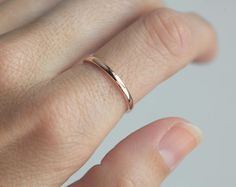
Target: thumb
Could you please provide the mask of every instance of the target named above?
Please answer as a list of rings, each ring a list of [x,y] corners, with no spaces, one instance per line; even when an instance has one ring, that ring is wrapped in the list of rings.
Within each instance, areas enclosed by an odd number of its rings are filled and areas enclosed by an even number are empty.
[[[141,187],[145,186],[150,187],[155,187],[160,184],[167,175],[173,170],[174,170],[181,160],[198,145],[201,139],[201,134],[198,129],[182,119],[176,118],[167,118],[154,122],[132,134],[115,147],[114,149],[107,154],[100,165],[94,167],[79,181],[71,186],[74,187],[89,187],[93,186],[100,187],[110,187],[114,186],[129,187]]]

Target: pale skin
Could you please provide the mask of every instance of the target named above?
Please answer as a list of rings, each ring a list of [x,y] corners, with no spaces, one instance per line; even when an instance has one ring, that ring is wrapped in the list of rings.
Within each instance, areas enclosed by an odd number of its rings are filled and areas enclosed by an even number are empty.
[[[182,69],[192,61],[210,61],[216,53],[216,36],[214,31],[208,23],[195,14],[177,12],[164,7],[158,0],[39,0],[0,0],[0,134],[0,186],[8,187],[15,186],[59,186],[63,183],[88,160],[104,138],[126,112],[126,105],[121,94],[107,76],[94,66],[90,64],[83,64],[82,60],[86,55],[93,53],[114,70],[118,74],[128,87],[136,103],[162,82]],[[92,168],[83,178],[71,185],[73,187],[151,187],[161,186],[162,181],[174,170],[181,160],[199,144],[201,137],[199,130],[181,118],[173,117],[155,121],[130,135],[106,155],[100,164]]]

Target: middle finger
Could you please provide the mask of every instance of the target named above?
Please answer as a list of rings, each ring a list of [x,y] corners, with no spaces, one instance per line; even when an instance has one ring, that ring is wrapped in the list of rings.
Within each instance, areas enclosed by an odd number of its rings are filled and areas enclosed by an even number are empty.
[[[116,0],[112,1],[108,0],[88,0],[84,1],[76,0],[68,0],[60,3],[56,8],[33,23],[21,29],[3,36],[0,40],[0,56],[2,60],[0,70],[5,71],[3,73],[14,79],[9,81],[14,82],[14,88],[16,88],[18,80],[20,81],[20,86],[23,87],[31,86],[36,83],[53,77],[58,73],[62,71],[77,59],[81,57],[95,49],[130,22],[141,14],[154,8],[161,4],[156,0]],[[14,77],[10,76],[14,73]]]

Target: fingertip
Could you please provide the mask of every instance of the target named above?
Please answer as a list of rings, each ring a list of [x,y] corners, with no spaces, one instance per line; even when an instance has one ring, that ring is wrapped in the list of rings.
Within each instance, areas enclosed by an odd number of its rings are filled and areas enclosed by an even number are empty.
[[[218,41],[217,32],[216,32],[214,27],[209,21],[195,13],[191,12],[187,13],[184,13],[188,15],[189,21],[188,23],[190,24],[191,28],[194,28],[194,30],[192,30],[194,36],[197,32],[200,36],[195,38],[196,40],[201,39],[201,43],[198,41],[195,42],[198,43],[198,54],[194,60],[194,62],[201,63],[209,62],[211,61],[217,56],[218,52]]]
[[[137,160],[147,159],[147,155],[151,156],[156,154],[155,158],[161,158],[161,160],[157,159],[156,165],[164,176],[163,179],[169,173],[166,169],[166,165],[170,171],[174,170],[181,161],[194,149],[201,143],[203,135],[201,130],[197,126],[193,125],[188,121],[184,119],[176,117],[167,118],[155,121],[132,134],[123,141],[109,154],[105,157],[103,161],[107,162],[113,162],[115,158],[117,160],[123,159],[120,157],[122,154],[124,158],[128,159],[133,154],[132,159]]]
[[[91,170],[79,181],[77,186],[95,186],[118,186],[141,186],[153,186],[161,183],[173,169],[175,169],[179,162],[199,144],[202,134],[198,127],[193,126],[187,121],[183,119],[175,117],[171,117],[152,122],[152,123],[135,132],[126,138],[112,150],[107,155],[103,160],[100,165]],[[105,180],[99,181],[102,177]]]
[[[191,134],[192,134],[193,137],[195,137],[197,145],[201,143],[203,140],[203,133],[201,129],[197,126],[190,123],[185,123],[184,125],[183,123],[183,128],[187,128],[185,129]]]
[[[194,63],[201,64],[209,63],[213,62],[214,58],[215,60],[217,56],[219,51],[216,40],[213,40],[212,47],[208,48],[210,49],[208,50],[203,54],[195,59],[194,62]]]
[[[171,171],[175,169],[180,162],[201,142],[202,138],[202,133],[200,129],[196,126],[194,126],[188,122],[186,121],[178,121],[178,122],[172,125],[172,126],[165,134],[162,138],[158,145],[158,150],[163,159],[165,163]]]

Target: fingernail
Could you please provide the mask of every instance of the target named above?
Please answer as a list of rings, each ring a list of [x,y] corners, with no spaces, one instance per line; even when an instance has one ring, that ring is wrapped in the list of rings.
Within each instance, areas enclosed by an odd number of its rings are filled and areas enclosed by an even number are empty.
[[[199,144],[202,138],[202,134],[200,129],[199,128],[188,123],[183,124],[182,122],[182,124],[178,124],[171,126],[169,130],[164,135],[159,143],[158,149],[166,164],[169,168],[170,170],[174,170],[181,161]]]

